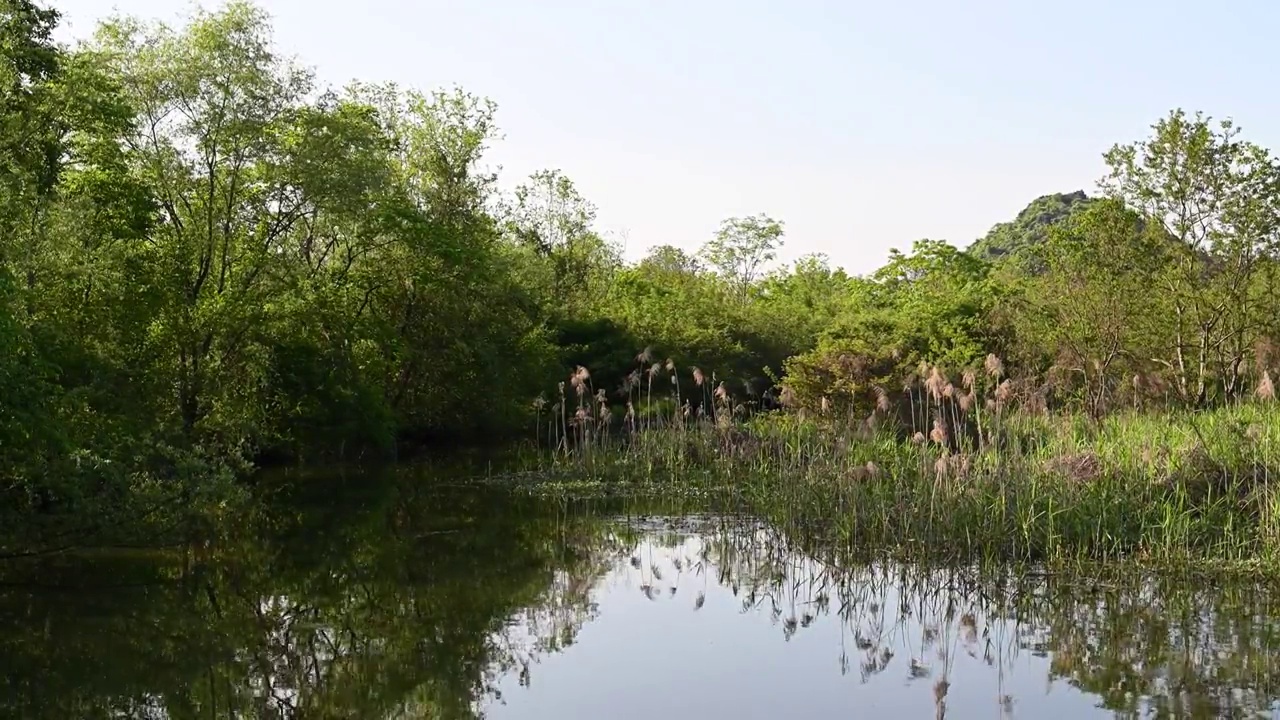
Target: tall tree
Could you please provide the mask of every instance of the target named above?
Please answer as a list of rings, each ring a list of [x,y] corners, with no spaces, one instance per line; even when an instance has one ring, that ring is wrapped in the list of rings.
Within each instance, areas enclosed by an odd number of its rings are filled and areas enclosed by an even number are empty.
[[[551,296],[555,306],[569,312],[581,311],[591,306],[606,292],[610,276],[622,262],[618,250],[595,230],[596,207],[580,194],[572,180],[557,170],[542,170],[535,173],[515,189],[513,206],[507,211],[509,232],[518,244],[532,252],[540,265],[548,270]]]
[[[508,429],[547,378],[550,356],[535,299],[517,281],[517,263],[502,240],[502,227],[492,211],[496,198],[494,175],[483,167],[484,152],[497,134],[493,102],[457,89],[426,94],[385,86],[356,87],[354,96],[378,109],[394,140],[393,166],[397,192],[404,202],[394,230],[395,240],[362,267],[362,290],[355,312],[366,318],[380,347],[389,401],[402,431],[413,434],[480,428]]]
[[[750,286],[759,276],[764,265],[775,259],[777,251],[783,244],[784,228],[782,223],[764,214],[730,218],[723,221],[714,239],[705,244],[700,253],[702,257],[726,279],[739,297],[745,299]]]
[[[1105,156],[1110,171],[1099,184],[1109,193],[1160,224],[1179,244],[1178,259],[1161,281],[1161,288],[1172,301],[1176,339],[1173,356],[1165,361],[1175,372],[1179,392],[1186,402],[1204,404],[1217,387],[1226,398],[1242,394],[1253,339],[1268,320],[1269,309],[1256,302],[1258,286],[1273,270],[1280,245],[1280,168],[1268,150],[1240,138],[1240,129],[1230,120],[1215,122],[1201,113],[1190,116],[1179,108],[1154,125],[1152,134],[1143,141],[1113,147]]]
[[[57,111],[50,101],[63,61],[63,52],[52,42],[52,33],[60,17],[56,10],[40,8],[30,0],[0,0],[0,201],[4,224],[0,228],[5,243],[35,200],[51,191],[61,163],[62,148]]]
[[[188,437],[202,427],[234,446],[261,429],[263,421],[267,337],[291,305],[283,300],[326,263],[349,263],[336,249],[352,225],[332,222],[332,216],[362,211],[387,175],[376,158],[383,139],[368,112],[326,97],[311,105],[312,74],[275,54],[265,13],[238,1],[215,13],[201,12],[180,32],[123,19],[104,24],[93,48],[110,63],[127,88],[139,118],[123,140],[136,159],[135,171],[155,192],[160,220],[150,235],[156,275],[151,281],[161,297],[148,340],[155,363],[151,374],[155,389],[174,387],[172,415]]]
[[[40,471],[45,449],[56,433],[49,418],[46,376],[24,319],[19,273],[16,261],[22,257],[21,246],[30,236],[30,227],[53,189],[62,154],[61,137],[54,131],[49,96],[59,76],[63,57],[50,38],[59,16],[55,11],[39,8],[28,0],[0,0],[0,347],[0,450],[0,477]]]

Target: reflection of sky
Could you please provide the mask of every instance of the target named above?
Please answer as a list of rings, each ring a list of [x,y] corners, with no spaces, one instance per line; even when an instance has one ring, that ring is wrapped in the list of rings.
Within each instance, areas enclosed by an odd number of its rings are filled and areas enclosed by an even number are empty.
[[[1096,699],[1061,682],[1047,683],[1049,659],[1011,650],[1016,644],[1012,625],[990,628],[991,642],[1004,647],[1002,680],[996,666],[984,664],[981,638],[972,658],[967,652],[957,623],[936,629],[938,640],[931,649],[921,650],[923,626],[913,619],[900,620],[898,596],[893,587],[870,593],[882,602],[881,644],[895,653],[884,672],[863,677],[860,666],[867,654],[855,647],[854,628],[872,635],[878,630],[865,611],[846,624],[837,615],[840,599],[832,591],[830,612],[814,612],[815,620],[786,640],[783,622],[794,613],[789,593],[778,599],[783,614],[774,619],[768,599],[744,611],[748,582],[744,577],[739,595],[717,581],[717,568],[708,561],[700,573],[695,566],[705,545],[696,537],[685,537],[677,546],[648,535],[632,554],[640,560],[638,569],[625,557],[597,583],[591,595],[599,610],[565,651],[544,655],[531,669],[531,686],[521,688],[514,674],[499,683],[504,703],[490,702],[485,709],[488,718],[651,718],[935,717],[934,686],[945,665],[937,653],[945,646],[951,656],[946,708],[948,718],[1002,718],[1001,695],[1013,695],[1013,717],[1042,718],[1111,717],[1096,707]],[[784,586],[812,577],[816,565],[789,558]],[[801,618],[813,593],[802,582],[795,595],[794,617]],[[910,680],[911,657],[932,667],[933,676]],[[737,573],[757,563],[740,556],[733,565]],[[841,673],[842,646],[848,657],[848,673]],[[711,562],[722,556],[715,546],[708,555]],[[705,592],[705,605],[694,609],[700,592]],[[657,589],[649,600],[642,589],[647,585]]]

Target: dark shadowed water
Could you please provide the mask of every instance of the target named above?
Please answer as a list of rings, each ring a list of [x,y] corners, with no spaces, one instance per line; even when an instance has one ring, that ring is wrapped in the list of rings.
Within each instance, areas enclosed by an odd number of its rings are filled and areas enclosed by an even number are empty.
[[[819,717],[914,718],[1273,717],[1280,686],[1280,635],[1269,588],[1251,583],[1216,584],[1187,577],[1083,577],[855,562],[724,511],[624,500],[553,501],[488,487],[448,487],[404,471],[301,481],[264,493],[260,505],[204,549],[108,549],[25,562],[0,562],[0,716],[19,718],[632,718],[752,718]]]

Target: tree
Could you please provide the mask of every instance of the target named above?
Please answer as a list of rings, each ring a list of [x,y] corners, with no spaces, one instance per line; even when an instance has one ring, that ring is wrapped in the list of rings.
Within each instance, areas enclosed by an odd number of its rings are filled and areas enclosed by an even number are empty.
[[[117,109],[110,92],[99,93],[101,75],[54,44],[51,36],[60,16],[54,10],[41,8],[27,0],[0,0],[0,348],[0,476],[7,479],[3,502],[11,510],[24,511],[32,501],[41,506],[51,501],[50,486],[71,484],[65,452],[75,445],[61,407],[66,396],[57,383],[57,364],[63,364],[62,375],[68,374],[63,357],[50,357],[49,336],[58,334],[40,324],[35,286],[41,261],[46,255],[50,207],[58,201],[58,185],[68,167],[77,163],[92,164],[100,129]],[[129,182],[116,185],[127,190]]]
[[[887,264],[868,277],[852,279],[847,286],[845,302],[812,351],[791,357],[786,363],[787,383],[799,403],[817,407],[822,396],[838,403],[876,404],[871,394],[876,383],[884,390],[910,376],[921,362],[953,372],[974,367],[1004,340],[999,325],[993,321],[993,311],[1001,302],[1003,291],[990,280],[990,263],[940,240],[917,240],[909,254],[894,249]]]
[[[52,33],[60,18],[57,11],[38,7],[30,0],[0,0],[0,153],[0,206],[4,224],[0,226],[0,263],[5,259],[5,244],[10,243],[12,231],[30,211],[31,205],[50,192],[56,180],[62,159],[61,124],[49,96],[55,92],[64,57],[63,52],[52,42]]]
[[[663,273],[691,275],[697,274],[702,268],[696,257],[690,255],[682,249],[669,245],[660,245],[650,249],[649,254],[638,263],[640,267]]]
[[[494,176],[481,167],[485,150],[497,133],[493,102],[456,89],[428,94],[398,91],[394,86],[361,86],[355,96],[377,108],[392,137],[394,193],[399,208],[380,242],[385,246],[360,265],[360,294],[351,309],[366,324],[359,335],[375,342],[384,386],[402,434],[412,437],[469,430],[508,430],[521,419],[520,411],[548,378],[551,351],[541,326],[541,308],[530,287],[519,283],[520,260],[503,241],[503,224],[490,211],[495,198]]]
[[[554,306],[567,312],[580,312],[591,306],[604,294],[611,275],[622,262],[618,251],[595,231],[596,207],[580,194],[572,181],[558,170],[542,170],[534,173],[515,190],[513,206],[506,212],[508,232],[517,244],[533,254],[536,266],[544,269]]]
[[[723,221],[714,239],[705,244],[700,253],[702,257],[726,279],[739,297],[745,300],[748,289],[757,278],[762,267],[776,257],[776,252],[783,242],[784,228],[782,223],[763,214],[753,216],[729,218]]]
[[[990,266],[987,262],[962,251],[943,241],[921,240],[915,243],[909,255],[893,249],[889,262],[870,276],[875,284],[870,299],[873,305],[890,313],[889,319],[894,326],[893,337],[903,344],[901,354],[908,365],[924,360],[954,370],[972,366],[987,353],[995,340],[989,311],[997,304],[998,292],[989,280]]]
[[[371,110],[326,94],[308,103],[313,87],[311,73],[278,56],[272,49],[270,27],[263,11],[243,3],[233,3],[216,13],[200,12],[182,32],[125,19],[109,22],[99,30],[93,49],[120,78],[139,117],[122,138],[133,159],[133,172],[155,191],[159,218],[149,237],[149,285],[156,293],[144,356],[150,364],[146,377],[160,398],[172,387],[172,401],[160,414],[173,418],[185,437],[235,447],[264,432],[271,337],[278,337],[321,280],[344,276],[388,218],[373,205],[390,180],[385,138]]]
[[[1175,338],[1172,357],[1163,360],[1174,373],[1181,398],[1190,403],[1205,404],[1217,388],[1226,399],[1242,394],[1252,343],[1269,319],[1270,308],[1257,301],[1260,283],[1272,283],[1280,240],[1280,168],[1266,149],[1238,138],[1240,131],[1230,119],[1216,123],[1201,113],[1190,116],[1178,108],[1154,125],[1152,135],[1140,142],[1115,146],[1104,155],[1110,171],[1099,183],[1110,194],[1159,224],[1179,244],[1176,260],[1159,283],[1172,302]]]
[[[824,254],[809,254],[762,279],[747,320],[758,344],[762,342],[769,346],[769,360],[778,367],[786,357],[811,350],[849,303],[851,296],[851,278],[841,269],[832,267]]]
[[[1093,416],[1101,416],[1116,393],[1135,375],[1144,376],[1149,370],[1149,358],[1163,356],[1168,348],[1163,299],[1150,291],[1166,271],[1171,257],[1172,244],[1159,226],[1144,222],[1140,215],[1113,198],[1098,201],[1062,225],[1053,227],[1035,256],[1043,271],[1027,279],[1014,312],[1024,360],[1033,362],[1036,355],[1047,355],[1047,361],[1066,373],[1059,389],[1080,388],[1082,403]]]

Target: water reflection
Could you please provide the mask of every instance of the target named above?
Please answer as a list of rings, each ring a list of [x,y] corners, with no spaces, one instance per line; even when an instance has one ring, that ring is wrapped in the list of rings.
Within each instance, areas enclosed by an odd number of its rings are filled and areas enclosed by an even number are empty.
[[[169,551],[117,549],[0,566],[0,716],[28,718],[503,718],[868,716],[937,717],[1266,717],[1274,714],[1279,663],[1271,588],[1261,585],[1215,586],[1195,578],[1080,578],[852,562],[753,521],[619,501],[561,502],[523,497],[492,488],[446,488],[397,472],[336,482],[293,483],[265,496],[259,511],[206,547]]]

